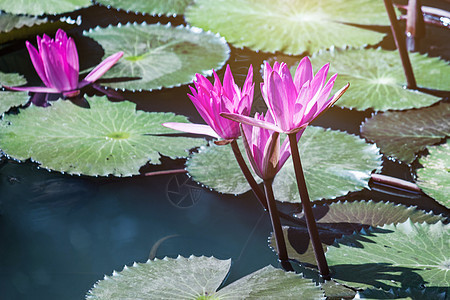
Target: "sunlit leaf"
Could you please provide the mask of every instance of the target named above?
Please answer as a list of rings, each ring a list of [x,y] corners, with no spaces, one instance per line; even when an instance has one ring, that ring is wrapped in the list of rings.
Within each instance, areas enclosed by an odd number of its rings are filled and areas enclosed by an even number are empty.
[[[186,20],[192,25],[219,33],[236,47],[247,47],[253,50],[260,50],[268,52],[280,51],[289,54],[313,53],[320,49],[326,49],[332,47],[359,46],[378,43],[383,38],[384,34],[356,27],[347,23],[371,25],[388,25],[389,23],[383,2],[368,0],[328,0],[316,1],[310,0],[278,1],[265,0],[261,1],[249,0],[222,0],[218,1],[198,0],[186,9]]]
[[[95,176],[106,176],[110,174],[117,176],[130,176],[139,173],[139,168],[148,162],[155,164],[159,163],[160,154],[174,158],[186,156],[189,149],[199,146],[205,143],[203,139],[164,136],[159,134],[175,133],[160,124],[166,121],[187,122],[186,117],[182,116],[177,116],[172,113],[149,113],[135,110],[136,104],[126,101],[116,103],[110,102],[105,98],[93,97],[89,99],[90,109],[82,108],[73,104],[69,101],[60,100],[45,108],[33,106],[21,111],[18,115],[9,115],[4,118],[5,128],[0,131],[0,149],[13,158],[23,160],[30,158],[42,167],[71,174],[79,174]]]
[[[380,157],[376,146],[367,144],[358,137],[341,132],[310,126],[305,132],[299,142],[299,148],[309,192],[312,200],[336,197],[366,187],[372,171],[379,168],[381,164]],[[187,161],[187,169],[193,179],[221,193],[240,194],[250,190],[250,186],[246,182],[229,146],[218,146],[212,145],[208,147],[202,147],[198,153],[194,153]],[[292,162],[289,158],[286,164],[275,178],[274,185],[275,196],[278,201],[300,202]],[[241,152],[246,156],[244,147],[240,144]],[[256,178],[258,182],[262,181]]]
[[[144,263],[135,264],[131,267],[126,267],[120,273],[114,272],[112,276],[105,276],[104,280],[99,281],[87,295],[87,299],[196,299],[272,299],[276,297],[283,299],[290,299],[299,297],[303,299],[324,299],[322,290],[310,280],[304,279],[294,273],[288,273],[270,266],[266,267],[244,277],[216,291],[228,274],[231,264],[231,260],[220,260],[213,257],[198,257],[192,256],[188,258],[179,256],[175,259],[169,258],[150,260]]]
[[[425,167],[417,170],[418,180],[418,185],[424,192],[437,201],[448,208],[450,207],[450,202],[449,198],[450,194],[450,139],[444,144],[436,146],[428,147],[429,155],[420,159],[419,162]]]
[[[317,127],[309,126],[301,138],[299,143],[300,155],[310,198],[312,200],[318,200],[324,198],[329,199],[344,195],[351,191],[355,191],[367,188],[371,172],[381,168],[381,157],[376,147],[366,143],[359,137],[342,132]],[[293,166],[292,160],[290,158],[275,178],[273,186],[274,186],[275,198],[280,201],[300,203],[300,199]]]
[[[395,110],[401,110],[428,106],[438,101],[438,97],[412,90],[406,89],[406,79],[398,52],[379,49],[358,49],[326,51],[319,53],[312,58],[313,67],[319,68],[326,63],[330,62],[330,73],[339,73],[335,85],[334,92],[349,82],[351,86],[336,104],[343,107],[354,108],[361,110],[371,108],[376,111]],[[448,62],[416,53],[409,53],[410,59],[418,86],[434,89],[449,90],[450,67]]]
[[[450,134],[450,103],[443,102],[435,106],[418,110],[412,110],[401,112],[386,112],[382,114],[377,114],[365,121],[361,128],[361,134],[367,139],[377,144],[382,152],[386,155],[394,157],[408,163],[412,162],[415,158],[415,153],[425,149],[426,145],[431,145],[437,143]]]
[[[3,91],[5,92],[0,91],[0,115],[7,111],[13,107],[17,107],[23,105],[28,101],[29,97],[27,92],[17,92]],[[13,86],[17,86],[22,85],[26,83],[26,81],[23,76],[13,73],[4,73],[0,72],[0,85]]]
[[[27,0],[16,1],[13,3],[8,0],[0,0],[0,9],[9,13],[18,14],[36,15],[51,14],[59,14],[76,10],[81,8],[90,6],[92,4],[90,0],[39,0],[41,1]]]
[[[325,251],[326,251],[326,245],[330,245],[334,243],[335,239],[351,234],[355,231],[359,231],[370,226],[382,226],[386,224],[395,224],[404,222],[409,219],[415,222],[437,223],[439,221],[444,221],[445,217],[423,211],[411,206],[409,207],[403,205],[386,202],[360,201],[350,202],[345,201],[333,203],[329,205],[317,205],[313,206],[313,211],[318,227],[320,237]],[[306,226],[287,226],[283,228],[287,245],[289,257],[303,263],[316,264],[313,250],[309,242],[309,235]],[[276,250],[273,234],[270,239],[270,246]],[[302,213],[297,216],[305,224],[306,224]]]
[[[96,0],[96,2],[106,6],[124,10],[129,11],[138,12],[153,15],[160,15],[175,16],[179,14],[183,14],[187,5],[194,0],[148,0],[144,1],[124,0]]]
[[[428,287],[446,289],[450,284],[449,270],[450,252],[450,224],[445,225],[441,222],[434,224],[414,223],[409,220],[397,225],[386,225],[380,228],[371,228],[366,231],[341,238],[334,245],[329,247],[326,256],[334,278],[338,281],[354,287],[365,288],[370,288],[374,287],[388,290],[392,288],[421,288]]]
[[[220,69],[229,56],[229,48],[224,39],[216,35],[204,32],[200,29],[180,26],[174,28],[169,25],[154,24],[150,25],[145,23],[141,24],[130,24],[112,27],[91,29],[86,35],[94,39],[101,44],[105,51],[105,57],[122,50],[124,55],[117,64],[106,73],[102,78],[128,78],[132,80],[103,84],[109,87],[125,90],[146,90],[159,89],[163,87],[172,87],[191,82],[196,73],[207,75],[212,73],[211,69]]]

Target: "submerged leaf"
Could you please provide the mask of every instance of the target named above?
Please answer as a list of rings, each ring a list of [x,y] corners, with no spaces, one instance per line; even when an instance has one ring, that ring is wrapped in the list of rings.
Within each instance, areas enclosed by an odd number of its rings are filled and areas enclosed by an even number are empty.
[[[448,208],[450,208],[450,202],[449,198],[450,192],[450,140],[447,140],[447,142],[441,145],[428,147],[429,155],[419,160],[419,162],[425,167],[417,170],[418,180],[418,185],[424,192],[437,201]]]
[[[419,288],[430,287],[445,290],[450,284],[450,279],[448,275],[450,256],[450,224],[444,225],[441,221],[435,224],[415,223],[409,220],[397,225],[386,225],[380,228],[371,228],[366,231],[341,238],[334,245],[329,247],[326,256],[334,278],[338,281],[350,286],[361,288],[370,288],[374,287],[388,290],[392,288]]]
[[[220,260],[213,257],[198,257],[192,256],[188,258],[179,256],[175,259],[169,258],[150,260],[146,263],[135,264],[131,267],[126,267],[120,273],[114,272],[112,276],[105,276],[104,280],[99,281],[87,295],[87,299],[203,299],[271,299],[275,297],[290,299],[299,297],[303,299],[324,299],[322,291],[311,280],[305,279],[294,273],[288,273],[270,266],[266,267],[244,277],[217,291],[217,290],[228,274],[231,264],[231,260]]]
[[[317,1],[309,0],[277,1],[265,0],[261,1],[243,0],[198,0],[186,9],[186,20],[192,25],[219,33],[236,47],[247,47],[253,50],[271,52],[279,51],[289,54],[313,53],[320,49],[326,49],[331,47],[360,46],[368,44],[375,44],[382,40],[384,34],[349,25],[348,23],[371,25],[388,25],[389,21],[382,1],[362,0],[327,0]]]
[[[160,125],[165,121],[188,122],[185,116],[177,116],[171,113],[149,113],[135,110],[136,104],[126,101],[115,103],[109,101],[104,97],[93,97],[89,99],[90,109],[82,108],[67,101],[60,100],[45,108],[33,106],[21,111],[18,115],[9,115],[4,118],[5,128],[0,131],[0,149],[11,157],[20,160],[25,160],[29,158],[39,163],[42,167],[71,174],[79,174],[95,176],[106,176],[111,174],[115,176],[128,176],[139,174],[139,168],[148,162],[155,164],[159,163],[160,154],[174,158],[186,156],[189,149],[202,145],[205,140],[197,138],[174,137],[159,135],[176,132]]]
[[[401,112],[386,112],[382,114],[377,114],[365,121],[361,128],[361,134],[367,139],[376,143],[384,154],[390,156],[397,158],[407,163],[411,163],[415,158],[415,153],[425,149],[426,146],[434,144],[440,141],[444,138],[450,135],[450,103],[444,102],[434,106],[417,110],[412,110]]]
[[[129,24],[103,28],[97,27],[84,34],[94,39],[104,47],[106,57],[118,51],[123,51],[124,55],[120,61],[106,73],[105,77],[116,78],[115,82],[103,84],[109,87],[125,90],[145,90],[160,89],[164,87],[172,87],[191,82],[197,73],[210,76],[212,69],[220,69],[228,58],[230,50],[224,39],[216,35],[194,28],[179,26],[174,28],[169,25],[127,23]]]
[[[428,106],[438,101],[438,97],[405,88],[406,80],[398,51],[390,51],[379,49],[356,49],[327,51],[319,53],[312,58],[313,65],[318,67],[330,62],[330,73],[339,73],[332,92],[336,92],[339,88],[350,82],[350,87],[336,104],[343,107],[361,110],[371,108],[376,111],[395,110],[401,110]],[[412,66],[418,86],[428,88],[445,90],[449,88],[450,68],[448,62],[417,53],[409,53]],[[295,72],[296,65],[290,71]]]
[[[76,10],[81,8],[90,6],[93,3],[89,0],[43,0],[39,1],[31,0],[26,0],[16,1],[12,4],[10,0],[0,0],[0,9],[9,13],[18,14],[36,15],[51,14],[59,14]]]
[[[336,197],[366,187],[372,170],[380,168],[381,164],[380,156],[376,147],[368,144],[358,137],[341,132],[323,129],[319,127],[308,126],[299,143],[299,148],[309,192],[312,200]],[[187,170],[195,180],[221,193],[241,194],[251,189],[245,180],[234,157],[231,147],[225,147],[212,145],[208,147],[202,147],[198,153],[194,153],[187,161]],[[276,199],[280,201],[295,202],[300,202],[291,158],[286,164],[275,178],[274,187]],[[240,144],[241,152],[246,156],[242,144]],[[262,179],[256,178],[258,183]]]
[[[193,0],[148,0],[144,1],[126,0],[96,0],[96,2],[106,6],[124,10],[128,12],[131,11],[149,14],[152,15],[160,15],[175,16],[184,13],[185,9]]]

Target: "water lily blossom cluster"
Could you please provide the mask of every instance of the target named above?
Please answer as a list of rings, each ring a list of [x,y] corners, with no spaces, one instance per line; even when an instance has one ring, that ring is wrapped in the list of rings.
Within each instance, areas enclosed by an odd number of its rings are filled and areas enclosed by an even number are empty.
[[[110,56],[103,61],[96,67],[81,81],[79,81],[79,58],[74,40],[68,36],[61,28],[56,33],[54,40],[45,34],[41,37],[37,36],[37,50],[28,40],[26,44],[31,60],[35,69],[45,86],[35,87],[7,87],[8,89],[20,91],[26,91],[40,93],[55,93],[62,94],[66,97],[73,97],[79,94],[79,90],[85,86],[94,82],[107,72],[123,55],[123,52],[118,52]]]
[[[314,77],[312,66],[308,57],[304,57],[300,62],[293,78],[286,64],[275,62],[273,68],[266,62],[264,69],[264,81],[261,85],[261,90],[263,98],[268,108],[268,112],[272,117],[275,123],[265,122],[252,118],[236,114],[221,114],[224,116],[239,122],[289,134],[298,132],[302,130],[323,112],[333,105],[344,93],[348,89],[348,84],[330,98],[328,98],[330,94],[337,76],[335,73],[326,83],[329,66],[329,64],[324,65]]]
[[[252,65],[250,65],[246,79],[241,90],[236,84],[229,66],[227,66],[222,84],[217,74],[213,70],[214,78],[214,85],[202,75],[196,74],[196,81],[194,81],[195,88],[190,87],[192,95],[188,94],[189,97],[199,113],[208,125],[179,123],[164,123],[163,125],[173,129],[196,134],[202,134],[223,139],[222,143],[227,143],[234,140],[240,136],[240,131],[238,123],[229,120],[220,116],[220,113],[233,113],[248,116],[250,112],[253,100],[254,89]]]

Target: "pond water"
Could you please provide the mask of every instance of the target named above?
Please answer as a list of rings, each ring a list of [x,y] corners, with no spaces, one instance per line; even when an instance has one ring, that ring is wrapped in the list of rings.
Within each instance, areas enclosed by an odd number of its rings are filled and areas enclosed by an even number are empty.
[[[0,164],[0,299],[81,299],[97,280],[136,261],[144,262],[150,257],[205,255],[224,259],[231,258],[233,262],[228,283],[269,264],[278,265],[276,254],[268,247],[267,239],[271,231],[270,219],[251,192],[239,196],[223,195],[204,188],[191,180],[184,173],[147,177],[142,175],[129,178],[95,178],[83,176],[71,176],[40,169],[32,162],[21,163],[4,159]],[[81,27],[67,32],[75,37],[82,66],[94,65],[102,55],[87,38],[80,37],[82,30],[98,25],[103,26],[131,20],[164,23],[170,20],[175,25],[183,23],[183,19],[154,18],[109,10],[103,7],[95,7],[71,13],[73,17],[82,15]],[[137,103],[137,109],[148,111],[169,111],[188,116],[192,122],[203,122],[186,95],[188,89],[186,85],[181,87],[150,92],[124,93],[125,98]],[[386,200],[413,205],[439,214],[449,212],[428,197],[398,191],[372,184],[374,190],[357,192],[342,198],[351,200],[362,199],[380,201]],[[371,111],[359,112],[335,107],[315,121],[315,125],[346,131],[358,135],[360,123],[371,115]],[[16,49],[5,51],[0,59],[0,71],[12,71],[24,73],[31,84],[39,82],[22,44]],[[273,55],[232,48],[229,63],[237,81],[241,84],[251,63],[257,71],[264,60]],[[412,179],[410,167],[384,158],[383,173],[408,180]],[[161,166],[146,165],[140,173],[184,168],[184,161],[164,158]],[[261,111],[263,106],[259,90],[257,87],[254,111]],[[293,204],[279,207],[286,212],[298,210]],[[444,46],[438,46],[441,55],[449,57]],[[254,79],[261,80],[257,72]]]

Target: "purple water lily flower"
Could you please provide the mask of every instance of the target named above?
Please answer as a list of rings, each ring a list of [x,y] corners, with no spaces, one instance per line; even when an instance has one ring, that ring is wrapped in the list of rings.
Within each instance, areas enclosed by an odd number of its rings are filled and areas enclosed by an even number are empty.
[[[221,112],[233,113],[241,115],[249,115],[253,101],[254,87],[252,66],[250,65],[246,79],[242,88],[242,90],[236,85],[231,71],[229,65],[227,65],[222,85],[217,74],[213,70],[214,78],[214,84],[200,74],[196,74],[196,81],[194,81],[195,88],[190,87],[192,94],[187,94],[199,113],[208,125],[197,124],[175,123],[171,122],[162,124],[164,126],[173,129],[190,133],[201,134],[223,139],[224,140],[216,143],[222,144],[226,144],[240,136],[239,124],[229,120],[220,116]]]
[[[298,132],[303,129],[323,112],[333,105],[343,94],[347,89],[349,85],[345,86],[330,98],[328,98],[335,82],[337,74],[334,75],[326,82],[329,64],[324,65],[314,77],[311,62],[307,56],[301,60],[293,78],[286,64],[275,62],[273,68],[266,62],[264,69],[264,81],[261,85],[261,89],[264,100],[268,108],[268,112],[274,120],[274,124],[248,117],[235,114],[225,113],[221,115],[239,122],[289,134]]]
[[[12,90],[33,92],[40,93],[60,93],[67,97],[73,97],[79,94],[79,89],[89,84],[94,82],[107,72],[123,55],[123,52],[119,52],[112,55],[107,58],[96,67],[81,81],[79,81],[79,62],[78,55],[74,40],[72,38],[68,38],[66,33],[62,29],[58,29],[54,40],[45,34],[41,37],[37,36],[37,40],[38,50],[27,40],[26,46],[30,55],[31,60],[35,69],[45,86],[35,87],[5,87]]]
[[[291,154],[289,144],[289,139],[286,137],[280,148],[280,141],[279,132],[255,126],[244,124],[241,125],[243,140],[247,155],[251,164],[252,168],[257,175],[264,180],[270,180],[275,177]],[[273,125],[274,120],[269,112],[267,112],[265,117],[263,114],[256,113],[254,119],[258,121],[266,122]],[[300,138],[301,134],[298,134],[297,138]]]

